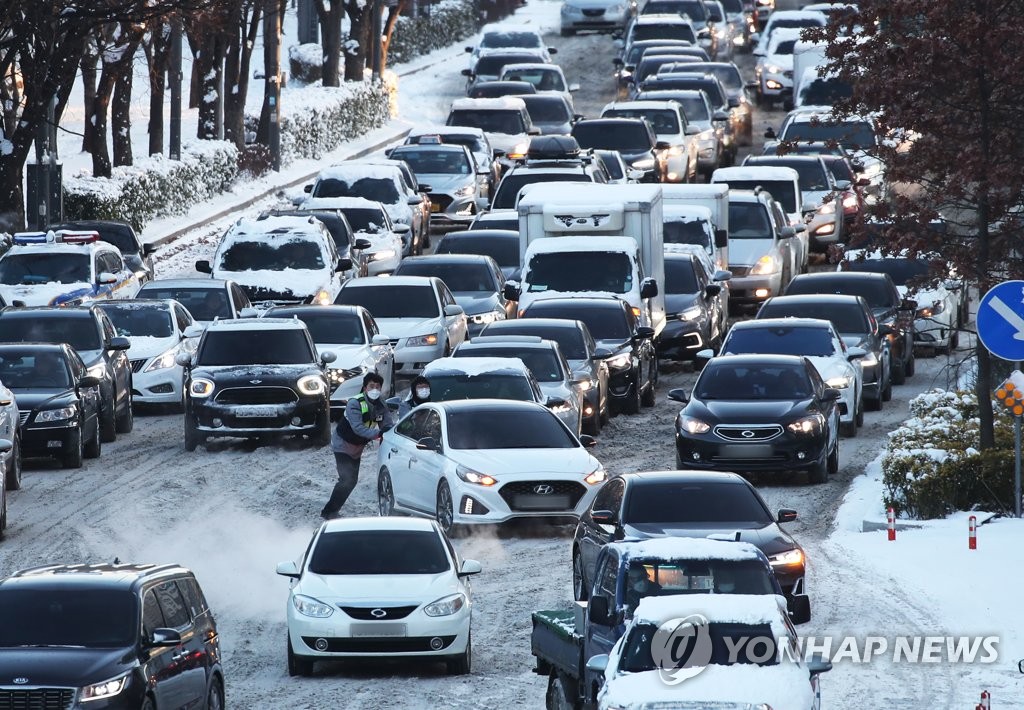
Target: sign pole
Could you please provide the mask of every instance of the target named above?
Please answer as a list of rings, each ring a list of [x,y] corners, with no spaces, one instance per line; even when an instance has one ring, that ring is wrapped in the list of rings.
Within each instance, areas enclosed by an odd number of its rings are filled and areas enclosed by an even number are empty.
[[[1022,446],[1021,415],[1014,417],[1015,466],[1014,493],[1015,518],[1022,518],[1022,503],[1021,499],[1022,493],[1021,450]],[[1016,362],[1016,369],[1020,371],[1022,362]]]

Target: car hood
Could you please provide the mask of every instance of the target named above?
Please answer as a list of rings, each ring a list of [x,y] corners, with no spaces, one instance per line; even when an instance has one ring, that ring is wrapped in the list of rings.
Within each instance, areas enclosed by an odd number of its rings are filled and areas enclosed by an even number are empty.
[[[647,539],[664,537],[697,538],[706,538],[710,536],[728,536],[735,539],[735,534],[739,532],[740,540],[754,545],[769,556],[790,550],[798,546],[791,536],[779,528],[777,523],[748,522],[698,523],[690,524],[669,522],[663,523],[623,524],[624,539]]]
[[[293,591],[336,605],[371,606],[395,606],[411,604],[428,604],[458,590],[457,577],[450,571],[436,574],[382,575],[320,575],[306,570]]]
[[[665,307],[666,313],[671,314],[679,313],[695,305],[699,305],[699,294],[665,294]]]
[[[729,260],[730,264],[749,266],[756,264],[761,257],[772,252],[775,243],[770,239],[729,239]]]
[[[808,356],[807,358],[814,366],[823,380],[827,380],[834,377],[840,377],[848,375],[851,369],[849,362],[841,356],[837,355],[824,357],[822,356]]]
[[[924,288],[917,288],[912,291],[906,286],[898,285],[897,289],[902,299],[911,298],[917,302],[919,308],[925,308],[930,306],[934,303],[943,301],[948,297],[949,291],[943,288],[934,289]]]
[[[477,450],[448,450],[448,458],[464,466],[493,476],[501,482],[502,476],[515,475],[519,478],[531,479],[553,474],[565,474],[578,473],[581,478],[594,470],[600,463],[581,446],[570,449],[499,449]]]
[[[5,685],[15,678],[27,678],[27,686],[80,687],[107,680],[129,669],[136,661],[133,653],[126,648],[112,649],[42,647],[38,648],[0,648],[0,678]]]
[[[417,178],[421,184],[429,186],[431,193],[449,193],[467,185],[472,185],[475,180],[475,176],[471,174],[457,175],[443,173],[441,174],[417,174]]]
[[[6,285],[0,286],[0,293],[9,304],[16,300],[24,302],[26,306],[46,306],[84,296],[93,296],[95,291],[93,287],[86,283],[73,284],[57,283],[46,283],[48,284],[25,285]]]
[[[130,345],[129,351],[131,360],[148,359],[164,353],[177,345],[181,342],[178,338],[172,336],[165,338],[137,336],[129,337]]]
[[[538,384],[542,394],[547,398],[556,398],[565,400],[570,403],[574,398],[574,394],[571,388],[563,381],[555,381],[551,382],[539,382]]]
[[[784,70],[793,70],[793,54],[772,54],[770,55],[766,55],[763,61],[763,66],[766,67],[772,65],[782,68]]]
[[[619,150],[623,159],[628,165],[632,165],[632,162],[649,158],[653,160],[654,156],[651,150],[647,149],[648,150],[625,150],[627,151]]]
[[[321,370],[313,363],[293,365],[252,365],[210,366],[198,365],[192,372],[192,377],[204,377],[213,379],[220,385],[235,383],[260,384],[271,385],[269,384],[293,383],[301,376],[320,374]]]
[[[628,339],[595,339],[596,347],[609,350],[613,355],[624,349],[629,349],[631,345],[631,341]]]
[[[467,315],[473,315],[487,312],[495,310],[498,306],[498,296],[496,292],[454,292],[453,295],[457,304],[463,308]]]
[[[392,340],[438,332],[441,326],[440,316],[426,319],[412,318],[377,318],[376,322],[380,333],[385,335]]]
[[[683,410],[687,415],[702,419],[709,415],[715,420],[711,424],[728,424],[732,423],[749,424],[771,423],[775,424],[792,413],[807,410],[808,401],[802,400],[694,400]]]
[[[366,361],[370,354],[367,344],[331,344],[326,343],[315,345],[318,355],[327,352],[335,353],[336,359],[328,365],[332,369],[350,369]]]
[[[95,350],[78,350],[77,352],[87,367],[91,367],[101,362],[103,357],[104,351],[100,349]],[[126,352],[131,353],[130,349]]]
[[[493,150],[501,150],[507,153],[517,145],[528,142],[529,138],[527,134],[522,133],[518,134],[487,133],[488,140],[491,144]]]
[[[25,412],[49,406],[53,408],[74,402],[76,398],[72,390],[60,388],[43,388],[21,389],[11,389],[20,412]]]

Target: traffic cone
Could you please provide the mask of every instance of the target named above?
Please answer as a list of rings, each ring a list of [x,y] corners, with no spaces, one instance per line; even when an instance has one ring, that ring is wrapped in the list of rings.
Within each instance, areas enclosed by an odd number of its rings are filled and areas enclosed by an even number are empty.
[[[989,692],[986,690],[981,692],[981,702],[978,707],[981,710],[990,710],[991,706],[991,697]]]
[[[888,541],[896,541],[896,530],[894,509],[890,506],[887,512],[888,534]]]
[[[977,549],[977,534],[976,530],[977,526],[976,516],[969,516],[969,549],[973,550]],[[987,695],[987,691],[982,693],[982,699],[984,703]]]

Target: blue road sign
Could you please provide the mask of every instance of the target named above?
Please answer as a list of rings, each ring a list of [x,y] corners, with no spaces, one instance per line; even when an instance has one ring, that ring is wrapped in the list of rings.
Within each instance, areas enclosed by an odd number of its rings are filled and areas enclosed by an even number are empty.
[[[995,356],[1008,361],[1024,361],[1024,281],[1014,280],[998,284],[990,289],[982,298],[979,305],[976,321],[978,337],[987,349]]]

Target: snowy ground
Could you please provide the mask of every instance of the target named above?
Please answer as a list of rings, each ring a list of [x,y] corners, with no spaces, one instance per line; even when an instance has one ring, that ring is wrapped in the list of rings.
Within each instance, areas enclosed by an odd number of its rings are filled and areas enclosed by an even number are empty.
[[[217,614],[224,652],[230,708],[496,708],[543,706],[545,681],[533,673],[529,645],[530,611],[540,608],[567,608],[571,600],[569,546],[570,528],[511,526],[483,530],[455,542],[465,557],[481,560],[485,570],[475,582],[474,672],[466,678],[446,678],[441,667],[394,664],[321,666],[314,678],[291,679],[286,676],[284,609],[288,582],[273,573],[277,562],[299,556],[319,522],[318,513],[334,482],[331,453],[296,442],[270,446],[223,441],[191,454],[183,452],[179,415],[138,416],[134,433],[104,447],[103,456],[78,471],[64,471],[43,463],[28,466],[23,490],[10,495],[10,526],[0,549],[0,573],[43,563],[111,560],[174,561],[194,568]],[[799,478],[755,481],[772,508],[795,507],[801,517],[788,527],[807,549],[814,620],[799,630],[808,635],[1002,635],[1000,663],[985,667],[840,663],[822,680],[824,708],[894,708],[931,710],[973,707],[982,688],[993,689],[998,707],[1011,707],[1020,695],[1015,660],[1024,654],[1013,620],[1020,620],[1011,592],[992,592],[997,585],[1010,589],[1008,569],[1022,558],[1013,540],[1020,527],[1004,521],[981,528],[979,550],[968,553],[962,520],[921,533],[901,533],[897,543],[886,543],[884,533],[854,533],[853,522],[879,494],[863,478],[836,519],[845,491],[883,447],[887,433],[908,416],[909,397],[947,382],[946,358],[919,360],[917,374],[880,413],[870,413],[857,438],[841,441],[841,470],[825,485],[810,487]],[[603,432],[595,453],[611,472],[668,468],[673,464],[672,428],[677,406],[663,398],[636,417],[617,417]],[[442,120],[451,100],[462,95],[465,55],[456,47],[417,61],[400,86],[401,117],[414,124]],[[611,41],[605,36],[557,37],[548,37],[569,80],[583,84],[576,103],[583,113],[596,113],[611,96]],[[158,250],[159,276],[192,274],[194,260],[208,257],[232,215]],[[345,509],[347,515],[375,514],[373,452],[367,452],[360,483]],[[515,19],[555,28],[558,4],[549,0],[535,0]],[[660,389],[691,385],[695,375],[684,370],[664,373]],[[757,114],[755,136],[783,118],[779,111]]]

